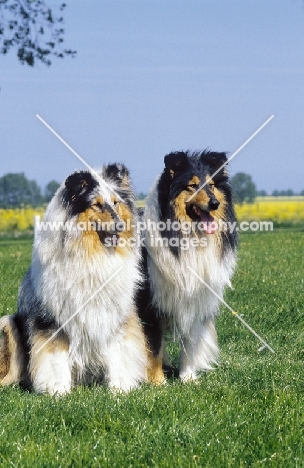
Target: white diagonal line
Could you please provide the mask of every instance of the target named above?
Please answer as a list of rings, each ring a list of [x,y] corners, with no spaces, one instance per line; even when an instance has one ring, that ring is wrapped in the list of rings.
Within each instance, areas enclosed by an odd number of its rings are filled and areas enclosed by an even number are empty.
[[[36,114],[36,117],[54,134],[71,152],[84,164],[97,179],[113,193],[114,193],[117,198],[122,202],[123,202],[122,198],[108,185],[106,181],[102,179],[98,173],[76,152],[55,130],[38,114]]]
[[[273,353],[275,352],[255,331],[243,318],[228,305],[226,301],[217,294],[195,271],[189,266],[186,267],[206,286],[231,312],[237,318],[248,328],[250,332],[256,336],[263,344],[266,347]]]
[[[100,291],[124,268],[123,264],[119,269],[108,278],[102,285],[102,286],[97,289],[88,300],[83,303],[72,315],[51,335],[51,337],[34,353],[37,354],[55,337],[55,336],[83,309]]]
[[[218,169],[193,193],[186,201],[187,204],[198,192],[202,190],[209,181],[210,180],[219,172],[247,145],[273,118],[275,116],[273,115],[267,119],[251,136],[251,137],[246,140],[227,160],[222,166]]]

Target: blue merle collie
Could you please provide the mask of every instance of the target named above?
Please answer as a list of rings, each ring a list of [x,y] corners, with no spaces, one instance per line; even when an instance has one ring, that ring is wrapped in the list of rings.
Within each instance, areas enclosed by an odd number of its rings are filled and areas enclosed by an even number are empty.
[[[135,236],[137,217],[133,193],[131,188],[128,170],[122,164],[110,164],[97,173],[85,171],[72,173],[58,190],[47,208],[43,225],[38,231],[34,243],[31,265],[20,287],[17,314],[0,319],[0,386],[22,381],[27,383],[37,392],[63,394],[69,392],[73,384],[105,381],[112,388],[129,390],[147,379],[147,359],[146,342],[134,303],[134,294],[141,277],[138,266],[139,260],[138,248],[125,241]],[[123,223],[130,229],[114,228],[118,223]]]
[[[225,153],[204,151],[199,153],[177,152],[169,154],[164,158],[165,168],[147,198],[143,217],[146,229],[143,260],[146,277],[144,285],[138,294],[139,313],[142,320],[149,345],[149,379],[157,384],[164,381],[163,365],[164,345],[164,334],[169,330],[179,337],[180,345],[179,377],[184,381],[197,379],[200,371],[208,370],[217,362],[218,352],[217,337],[214,325],[219,306],[219,297],[223,296],[225,286],[229,285],[236,261],[237,234],[226,229],[225,224],[236,222],[232,199],[232,195],[226,167],[221,167],[227,160]]]

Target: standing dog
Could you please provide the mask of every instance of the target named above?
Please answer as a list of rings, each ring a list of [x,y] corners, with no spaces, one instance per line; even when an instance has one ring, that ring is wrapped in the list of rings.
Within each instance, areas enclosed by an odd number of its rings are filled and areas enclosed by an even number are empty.
[[[83,171],[72,173],[58,190],[47,208],[44,220],[35,238],[31,265],[20,287],[17,314],[0,319],[0,328],[3,332],[0,342],[0,384],[5,385],[20,381],[28,381],[35,391],[62,394],[70,391],[72,384],[105,380],[110,387],[128,391],[147,379],[146,341],[134,306],[134,294],[141,277],[138,267],[139,257],[138,248],[127,241],[135,236],[137,217],[133,193],[131,189],[128,170],[122,165],[112,164],[104,167],[101,173]]]
[[[200,153],[180,152],[171,153],[164,158],[165,168],[147,198],[144,215],[145,233],[145,245],[143,262],[146,275],[144,286],[138,293],[138,306],[150,349],[149,379],[160,384],[164,379],[162,366],[164,347],[164,332],[168,329],[175,332],[179,338],[181,347],[179,367],[179,375],[182,380],[197,379],[199,371],[210,369],[217,360],[218,353],[217,338],[214,324],[219,305],[218,296],[222,298],[225,286],[230,285],[230,279],[234,269],[236,258],[237,234],[226,229],[224,223],[236,223],[230,188],[226,167],[221,167],[227,160],[225,153],[204,151]]]

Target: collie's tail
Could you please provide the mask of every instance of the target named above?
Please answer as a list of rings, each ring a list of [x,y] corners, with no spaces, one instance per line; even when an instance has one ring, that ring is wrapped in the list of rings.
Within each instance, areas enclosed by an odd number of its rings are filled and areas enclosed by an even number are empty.
[[[12,315],[8,315],[0,318],[0,385],[3,386],[9,385],[13,383],[19,383],[23,376],[25,365],[25,355],[18,331],[14,321],[14,317]]]

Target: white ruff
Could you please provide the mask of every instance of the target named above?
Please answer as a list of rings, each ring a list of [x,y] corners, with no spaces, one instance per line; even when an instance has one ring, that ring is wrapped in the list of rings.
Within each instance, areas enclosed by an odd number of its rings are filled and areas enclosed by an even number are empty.
[[[125,389],[131,388],[146,378],[146,359],[141,347],[141,336],[129,343],[123,331],[123,327],[134,312],[133,295],[136,285],[142,279],[138,269],[138,252],[130,250],[123,255],[119,255],[111,248],[102,249],[89,258],[85,250],[81,249],[81,231],[65,232],[46,229],[38,232],[35,241],[32,260],[31,277],[37,296],[63,329],[69,340],[69,365],[75,382],[85,382],[89,376],[97,378],[105,374],[109,385]],[[67,213],[55,195],[47,210],[44,221],[66,221]],[[95,292],[101,288],[100,292],[92,298]],[[71,316],[79,311],[71,320]]]
[[[209,368],[212,363],[216,362],[218,351],[216,341],[216,334],[213,330],[213,322],[218,311],[219,301],[215,295],[204,285],[200,278],[205,282],[221,297],[223,296],[224,288],[231,285],[230,280],[235,264],[235,254],[231,251],[225,254],[222,259],[216,235],[206,235],[207,246],[190,247],[186,250],[179,250],[179,257],[175,257],[168,246],[154,247],[156,238],[161,239],[160,231],[147,228],[145,240],[148,253],[148,267],[154,304],[160,309],[161,313],[170,318],[172,326],[180,337],[182,349],[180,367],[180,377],[185,379],[196,378],[196,371]],[[144,219],[149,228],[149,220],[156,223],[160,222],[158,211],[158,197],[156,188],[157,182],[147,198]],[[188,266],[195,271],[199,278],[190,271]],[[189,240],[195,234],[189,234]]]

